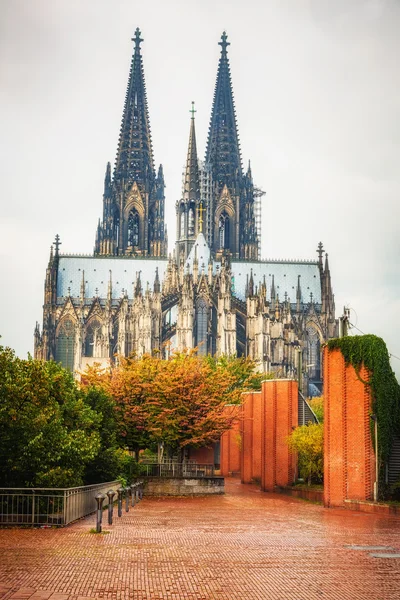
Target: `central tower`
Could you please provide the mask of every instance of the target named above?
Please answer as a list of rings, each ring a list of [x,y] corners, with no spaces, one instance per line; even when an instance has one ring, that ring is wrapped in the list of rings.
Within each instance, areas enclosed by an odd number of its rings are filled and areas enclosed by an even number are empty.
[[[164,223],[164,182],[162,165],[160,165],[157,176],[155,171],[142,57],[140,45],[142,41],[140,31],[137,27],[133,38],[134,48],[128,81],[114,171],[111,177],[111,164],[107,163],[103,200],[103,219],[98,225],[95,246],[95,255],[116,255],[167,256],[167,242]]]

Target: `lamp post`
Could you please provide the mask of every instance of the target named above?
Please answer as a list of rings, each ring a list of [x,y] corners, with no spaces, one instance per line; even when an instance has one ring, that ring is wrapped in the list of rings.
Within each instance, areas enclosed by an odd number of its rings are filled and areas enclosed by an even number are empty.
[[[107,491],[108,503],[108,524],[112,526],[113,518],[113,502],[115,494],[116,493],[112,490]]]
[[[378,426],[377,415],[373,414],[369,416],[374,422],[374,426],[375,448],[375,472],[374,493],[373,491],[374,496],[374,500],[376,503],[378,499],[379,485],[379,469],[378,446]]]
[[[130,487],[131,487],[131,502],[133,508],[135,504],[136,493],[135,495],[136,483],[132,483]]]
[[[96,524],[96,531],[97,533],[101,533],[102,529],[102,506],[104,501],[106,497],[104,494],[98,493],[95,498],[97,505],[97,512],[96,517],[97,515]]]
[[[121,517],[122,515],[122,504],[123,500],[124,488],[120,487],[117,491],[118,497],[118,517]]]

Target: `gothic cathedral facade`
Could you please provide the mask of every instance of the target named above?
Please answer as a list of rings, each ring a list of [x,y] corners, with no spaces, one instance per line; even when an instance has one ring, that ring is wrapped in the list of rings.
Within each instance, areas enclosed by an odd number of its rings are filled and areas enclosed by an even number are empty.
[[[328,339],[337,335],[337,324],[328,258],[320,242],[316,261],[260,260],[261,192],[254,184],[250,165],[243,171],[228,54],[227,35],[223,32],[205,159],[200,161],[197,153],[194,106],[191,115],[188,150],[181,198],[175,203],[177,230],[174,252],[168,255],[168,241],[164,220],[165,204],[163,167],[155,169],[141,47],[141,34],[137,28],[114,169],[107,163],[104,185],[103,215],[98,224],[93,256],[61,254],[58,235],[52,248],[46,274],[42,330],[36,325],[34,337],[35,358],[58,361],[72,371],[81,371],[95,362],[110,366],[116,357],[158,352],[167,358],[172,349],[184,350],[197,347],[199,354],[250,356],[261,370],[282,377],[303,377],[303,390],[312,395],[321,392],[321,346]]]

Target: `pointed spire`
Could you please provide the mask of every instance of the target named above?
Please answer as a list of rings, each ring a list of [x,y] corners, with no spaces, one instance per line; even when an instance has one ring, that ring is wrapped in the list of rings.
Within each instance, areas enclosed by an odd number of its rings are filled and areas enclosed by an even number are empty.
[[[148,183],[148,179],[154,180],[155,175],[148,109],[143,66],[140,45],[143,40],[138,27],[133,38],[134,44],[134,52],[132,58],[123,113],[114,173],[114,180],[122,179],[132,184],[135,180],[142,191]]]
[[[108,286],[107,299],[110,303],[112,300],[112,272],[113,271],[109,270],[109,279]]]
[[[134,291],[134,297],[138,297],[141,296],[142,292],[141,277],[141,272],[140,270],[137,274]]]
[[[80,289],[80,299],[82,305],[84,303],[85,295],[85,272],[86,271],[82,270],[82,277]]]
[[[272,276],[271,293],[271,300],[275,300],[276,296],[276,293],[274,279],[274,273]]]
[[[329,272],[330,274],[328,258],[328,253],[325,253],[325,263],[324,272],[326,276]]]
[[[317,250],[318,256],[318,261],[320,270],[322,273],[323,261],[322,257],[323,255],[323,251],[324,251],[322,242],[319,242]]]
[[[276,302],[276,293],[274,279],[274,273],[272,276],[271,290],[270,294],[271,300],[271,309],[274,310],[275,310]]]
[[[104,183],[104,191],[105,195],[106,193],[109,189],[111,185],[111,163],[109,162],[107,162],[105,178]]]
[[[159,293],[161,291],[161,287],[160,283],[158,267],[156,267],[155,279],[153,288],[155,293]]]
[[[224,30],[219,43],[221,50],[212,109],[206,154],[206,163],[211,164],[213,180],[218,186],[218,192],[222,189],[223,185],[242,175],[242,167],[234,104],[229,62],[227,55],[227,36]]]
[[[254,296],[254,282],[253,273],[253,269],[251,269],[251,271],[248,286],[248,296]]]
[[[200,187],[196,141],[195,126],[195,116],[194,102],[192,102],[190,131],[188,149],[186,165],[183,195],[184,200],[191,201],[195,201],[200,199]]]
[[[157,177],[159,183],[164,183],[163,165],[161,163],[159,166]]]
[[[247,174],[246,172],[247,178],[251,181],[252,181],[252,177],[251,164],[249,159],[248,164]]]
[[[296,308],[297,312],[300,312],[301,298],[302,296],[300,280],[302,276],[298,275],[298,279],[296,291]]]

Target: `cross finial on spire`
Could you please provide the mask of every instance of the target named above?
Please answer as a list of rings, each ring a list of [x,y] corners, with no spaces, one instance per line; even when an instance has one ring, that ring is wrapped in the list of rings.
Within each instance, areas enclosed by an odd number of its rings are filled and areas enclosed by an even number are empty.
[[[58,256],[59,254],[59,246],[62,244],[60,240],[60,236],[57,234],[56,234],[54,243],[55,249],[55,256]]]
[[[198,209],[199,219],[199,232],[203,233],[203,213],[205,210],[202,203],[201,202]]]
[[[317,252],[319,256],[319,261],[322,262],[322,258],[323,252],[324,251],[322,242],[319,242]]]
[[[190,117],[193,119],[196,117],[194,116],[197,111],[195,110],[194,105],[195,107],[195,102],[193,101],[191,102],[192,106],[191,110],[188,112],[190,112],[192,116]]]
[[[231,44],[228,42],[227,41],[227,36],[225,31],[223,31],[223,33],[221,36],[221,41],[219,42],[219,46],[220,44],[222,48],[222,52],[225,53],[226,51],[227,46]]]
[[[138,50],[140,48],[140,44],[143,40],[141,37],[141,32],[139,28],[137,27],[135,31],[135,37],[130,39],[135,42],[135,46]]]

